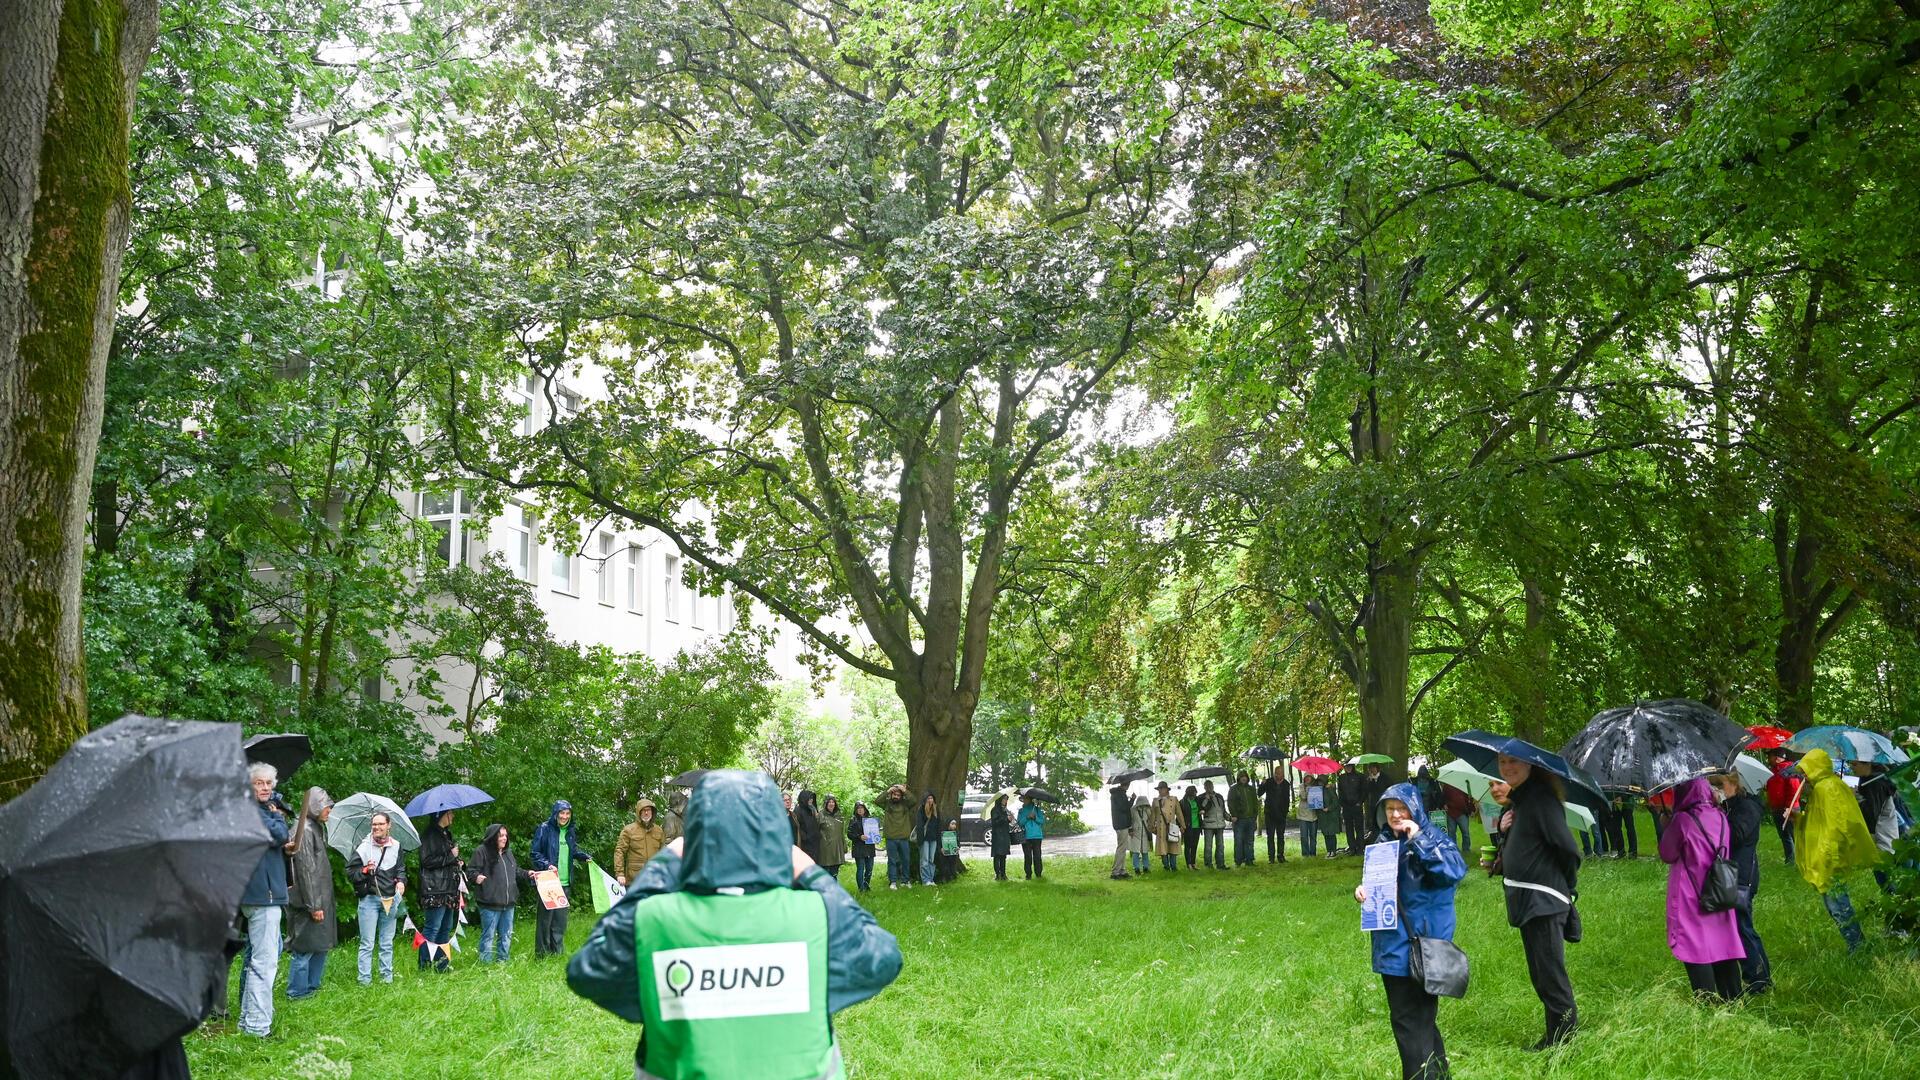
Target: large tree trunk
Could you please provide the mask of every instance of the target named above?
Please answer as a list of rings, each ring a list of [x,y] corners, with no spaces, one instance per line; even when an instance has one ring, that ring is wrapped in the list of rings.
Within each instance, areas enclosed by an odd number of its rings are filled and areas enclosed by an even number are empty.
[[[1794,516],[1786,506],[1774,510],[1773,534],[1781,607],[1775,654],[1777,724],[1794,731],[1813,725],[1816,666],[1822,648],[1859,608],[1860,595],[1833,580],[1821,569],[1822,544],[1801,521],[1796,535]]]
[[[902,693],[909,722],[908,770],[907,785],[916,803],[928,791],[934,792],[943,813],[957,818],[966,781],[972,732],[973,710],[937,688],[929,693]]]
[[[1371,587],[1364,621],[1365,675],[1357,687],[1362,718],[1362,751],[1393,757],[1395,763],[1382,769],[1391,776],[1403,778],[1410,744],[1411,717],[1408,700],[1411,639],[1417,596],[1418,560],[1405,556],[1370,571]]]
[[[102,418],[105,366],[116,308],[119,270],[129,230],[130,199],[127,157],[132,98],[157,30],[157,0],[14,0],[0,5],[0,266],[0,799],[14,796],[31,784],[87,727],[79,594],[93,468]]]

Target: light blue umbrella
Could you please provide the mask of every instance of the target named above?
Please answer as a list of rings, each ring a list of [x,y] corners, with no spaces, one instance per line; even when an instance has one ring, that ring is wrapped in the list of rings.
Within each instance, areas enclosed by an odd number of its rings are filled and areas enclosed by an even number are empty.
[[[429,816],[493,802],[493,797],[477,787],[463,784],[442,784],[423,792],[407,804],[405,812],[408,817]]]
[[[1909,756],[1882,734],[1852,725],[1825,725],[1802,729],[1787,742],[1787,748],[1801,755],[1816,749],[1825,751],[1834,761],[1866,761],[1882,765],[1898,765],[1908,762]]]

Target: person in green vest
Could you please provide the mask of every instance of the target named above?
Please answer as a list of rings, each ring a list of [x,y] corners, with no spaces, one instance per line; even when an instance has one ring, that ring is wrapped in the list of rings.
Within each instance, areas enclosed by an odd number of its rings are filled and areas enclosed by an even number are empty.
[[[536,906],[536,928],[535,951],[536,958],[548,955],[565,955],[564,942],[572,897],[570,891],[573,864],[590,862],[590,856],[579,848],[573,823],[571,804],[565,800],[556,800],[549,819],[536,829],[530,841],[530,862],[535,873],[548,870],[556,871],[562,890],[568,892],[569,906],[549,910],[543,904]]]
[[[637,1080],[831,1080],[845,1075],[831,1015],[876,995],[898,976],[902,961],[898,941],[793,843],[778,789],[767,773],[718,770],[703,776],[688,805],[685,835],[652,860],[568,964],[567,981],[573,992],[629,1021],[644,1025],[636,1052]]]

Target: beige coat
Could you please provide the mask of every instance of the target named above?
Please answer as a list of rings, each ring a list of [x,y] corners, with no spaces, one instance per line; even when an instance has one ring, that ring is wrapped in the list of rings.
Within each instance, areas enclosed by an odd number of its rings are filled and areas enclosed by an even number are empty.
[[[623,884],[631,883],[648,861],[667,844],[665,831],[656,813],[650,824],[642,825],[639,820],[642,810],[655,809],[654,801],[642,798],[635,806],[635,821],[625,824],[618,838],[614,861],[615,877]]]
[[[1170,827],[1176,825],[1181,819],[1180,802],[1169,794],[1155,799],[1150,807],[1148,825],[1153,837],[1155,854],[1164,856],[1179,853],[1180,845],[1170,840]]]

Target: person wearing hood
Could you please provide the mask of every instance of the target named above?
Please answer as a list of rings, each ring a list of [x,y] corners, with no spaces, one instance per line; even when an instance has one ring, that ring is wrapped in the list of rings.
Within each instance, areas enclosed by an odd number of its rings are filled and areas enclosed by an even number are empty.
[[[668,840],[664,827],[657,819],[657,807],[653,800],[642,797],[635,805],[634,812],[635,820],[623,826],[618,838],[614,858],[614,877],[623,886],[629,885],[648,861],[664,847]]]
[[[1132,849],[1132,833],[1133,825],[1132,802],[1127,793],[1127,784],[1117,783],[1109,788],[1110,821],[1115,834],[1116,848],[1110,878],[1114,880],[1123,880],[1131,877],[1127,870],[1127,862]]]
[[[578,848],[570,803],[564,799],[554,801],[549,819],[536,829],[531,840],[529,855],[532,870],[536,873],[553,870],[564,894],[570,889],[573,864],[591,862],[590,855]],[[564,941],[572,898],[568,895],[568,906],[548,910],[543,903],[536,908],[536,929],[535,952],[536,958],[548,955],[564,955]]]
[[[885,843],[889,888],[911,887],[912,838],[914,831],[914,812],[903,784],[893,784],[886,792],[881,810],[883,839]]]
[[[1014,825],[1012,813],[1007,803],[1008,795],[1004,791],[994,799],[987,813],[987,831],[996,880],[1003,881],[1008,880],[1006,868],[1012,842]]]
[[[1766,810],[1757,796],[1745,790],[1740,777],[1734,774],[1718,774],[1712,780],[1721,795],[1721,807],[1728,820],[1730,836],[1729,858],[1736,868],[1737,882],[1747,902],[1736,908],[1737,929],[1746,956],[1739,963],[1743,996],[1765,993],[1771,989],[1770,962],[1753,921],[1753,907],[1758,889],[1759,866],[1757,848],[1761,831],[1766,820]]]
[[[1152,828],[1149,820],[1152,814],[1151,801],[1144,796],[1136,796],[1132,802],[1129,855],[1133,873],[1144,876],[1150,872],[1149,861]]]
[[[1254,849],[1260,810],[1260,801],[1257,790],[1251,782],[1250,772],[1243,770],[1229,787],[1227,795],[1228,812],[1234,836],[1233,866],[1254,865],[1257,861]]]
[[[1379,811],[1385,825],[1374,842],[1399,842],[1397,897],[1398,916],[1390,926],[1371,932],[1372,969],[1381,976],[1388,1002],[1390,1022],[1399,1052],[1402,1080],[1445,1080],[1451,1070],[1437,1023],[1438,998],[1411,976],[1410,958],[1413,937],[1452,941],[1455,928],[1455,888],[1468,872],[1462,853],[1445,832],[1432,826],[1421,794],[1415,785],[1401,782],[1388,788],[1381,796]],[[1355,889],[1356,902],[1365,902],[1366,892],[1363,885]]]
[[[1806,780],[1799,791],[1799,809],[1793,813],[1795,864],[1808,884],[1820,893],[1827,911],[1840,930],[1850,953],[1864,945],[1864,936],[1843,879],[1849,874],[1877,865],[1881,856],[1853,793],[1834,770],[1830,756],[1818,748],[1802,756],[1796,767]]]
[[[921,884],[930,886],[935,882],[941,835],[944,828],[944,821],[938,809],[936,794],[929,789],[924,795],[915,813],[913,839],[917,845],[920,862]]]
[[[846,860],[847,844],[844,821],[841,816],[839,802],[836,796],[828,795],[823,798],[817,821],[819,835],[818,852],[815,856],[817,864],[837,881],[840,870]]]
[[[898,941],[803,853],[792,846],[776,786],[766,773],[716,770],[703,777],[688,806],[686,835],[647,865],[623,899],[598,921],[586,943],[569,961],[566,980],[573,992],[643,1029],[635,1054],[636,1077],[701,1077],[710,1080],[808,1080],[846,1075],[831,1015],[876,995],[897,977],[902,963]]]
[[[817,865],[821,863],[822,828],[819,818],[816,793],[810,790],[802,790],[799,794],[792,816],[794,823],[795,842]]]
[[[1729,856],[1732,836],[1726,815],[1713,801],[1711,786],[1704,777],[1694,777],[1675,788],[1675,812],[1659,843],[1660,858],[1670,866],[1667,894],[1667,935],[1671,953],[1683,964],[1695,995],[1729,1001],[1740,995],[1740,962],[1745,956],[1734,909],[1707,913],[1701,907],[1701,892],[1715,859]]]
[[[424,939],[418,949],[419,970],[425,970],[431,963],[437,972],[450,970],[450,951],[448,947],[461,903],[460,883],[463,871],[459,847],[455,844],[450,829],[455,814],[450,810],[434,815],[422,836],[419,856],[423,917],[420,935]]]
[[[531,873],[520,867],[510,847],[510,833],[504,824],[495,823],[488,826],[479,849],[467,866],[467,874],[480,910],[479,961],[484,963],[509,961],[519,884],[532,882]]]
[[[1022,805],[1017,817],[1017,823],[1021,831],[1025,879],[1043,878],[1043,857],[1042,846],[1046,821],[1044,812],[1028,791],[1021,794]]]
[[[870,891],[876,848],[873,839],[878,837],[878,822],[874,820],[866,803],[858,800],[854,805],[846,830],[847,839],[851,847],[856,869],[856,884],[859,892]],[[874,821],[875,831],[870,838],[868,830],[868,821]]]
[[[338,943],[337,908],[332,869],[325,840],[325,824],[331,815],[333,801],[325,790],[312,786],[304,796],[301,813],[292,832],[288,912],[291,922],[288,948],[290,957],[286,993],[291,1001],[313,996],[320,988],[329,951]]]
[[[1501,842],[1499,859],[1509,923],[1520,931],[1532,985],[1545,1010],[1546,1032],[1530,1049],[1541,1052],[1569,1039],[1577,1028],[1577,1009],[1564,958],[1564,943],[1580,938],[1575,903],[1580,851],[1567,820],[1560,778],[1523,760],[1502,754],[1497,768],[1508,787],[1508,824]]]

